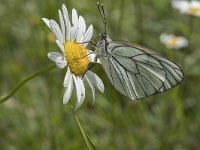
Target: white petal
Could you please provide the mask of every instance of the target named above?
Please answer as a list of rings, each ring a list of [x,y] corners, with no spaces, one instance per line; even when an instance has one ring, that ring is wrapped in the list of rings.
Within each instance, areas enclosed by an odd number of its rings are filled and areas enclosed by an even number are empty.
[[[77,102],[75,108],[76,109],[78,109],[80,107],[84,100],[85,96],[85,89],[82,78],[81,77],[77,77],[73,75],[73,78],[76,86],[77,98]]]
[[[69,22],[68,26],[65,27],[69,30],[65,31],[67,32],[66,35],[66,41],[70,41],[71,39],[70,35],[71,37],[71,27],[72,29],[70,22]]]
[[[95,89],[92,81],[90,81],[90,79],[87,74],[86,72],[85,77],[88,82],[90,86],[92,91],[93,103],[94,105],[95,99]]]
[[[63,86],[66,87],[68,86],[71,80],[72,76],[71,72],[68,66],[67,72],[64,79]]]
[[[97,63],[101,64],[100,59],[96,58],[96,55],[94,51],[88,50],[88,53],[87,53],[90,60],[90,62]],[[97,59],[97,60],[96,61],[96,59]]]
[[[50,59],[55,62],[56,62],[57,58],[62,57],[64,56],[60,53],[58,52],[49,52],[48,55],[49,59]]]
[[[90,71],[87,71],[86,75],[87,73],[87,76],[92,83],[95,87],[95,89],[96,87],[99,91],[104,92],[104,85],[101,79],[94,73]]]
[[[194,7],[200,7],[200,1],[196,0],[192,0],[191,2],[190,0],[190,5]]]
[[[49,19],[46,18],[42,18],[42,19],[46,25],[50,28],[50,23]]]
[[[173,0],[172,3],[172,7],[174,7],[176,9],[180,10],[181,12],[185,12],[188,6],[188,2],[187,1],[183,1],[179,0],[181,1],[175,0]]]
[[[60,40],[56,40],[56,44],[58,45],[64,55],[64,45],[60,43],[62,42],[58,41]]]
[[[51,19],[50,22],[50,27],[58,40],[62,43],[64,44],[64,40],[59,26],[55,21]]]
[[[71,25],[69,19],[68,12],[66,7],[63,3],[62,8],[63,16],[65,21],[66,29],[66,41],[69,41],[70,39],[70,33]]]
[[[84,35],[86,31],[86,24],[84,19],[81,15],[79,19],[81,19],[82,26],[83,30]]]
[[[188,44],[187,38],[186,40],[184,37],[177,37],[177,42],[176,49],[179,49],[187,46]]]
[[[58,57],[56,61],[56,66],[57,64],[58,68],[65,68],[63,67],[67,66],[67,62],[64,57]]]
[[[88,55],[88,56],[90,60],[90,62],[96,63],[96,54],[92,53]]]
[[[74,27],[78,27],[78,15],[76,9],[72,9],[72,22]]]
[[[67,63],[64,57],[61,53],[55,52],[49,52],[48,55],[49,59],[50,59],[55,62],[58,67],[60,68],[64,68],[67,64]]]
[[[70,40],[75,41],[76,37],[77,37],[78,29],[77,27],[71,27],[71,28],[70,34],[71,33],[70,37],[71,35]]]
[[[188,44],[188,43],[187,39],[186,39],[182,37],[180,39],[180,45],[182,45],[182,47],[186,47]]]
[[[83,42],[88,42],[88,43],[85,43],[84,46],[85,47],[86,47],[91,39],[93,34],[93,27],[94,26],[90,25],[86,32]]]
[[[50,29],[53,33],[55,35],[56,39],[60,40],[59,35],[55,28],[53,27],[51,27],[51,20],[44,18],[41,19],[44,21],[44,22]],[[55,22],[54,19],[53,21]]]
[[[77,35],[76,40],[76,42],[80,43],[83,42],[83,38],[84,32],[83,31],[85,27],[84,24],[83,19],[84,21],[83,17],[80,16],[79,19],[79,26]]]
[[[61,27],[62,35],[64,41],[65,43],[65,26],[63,16],[60,10],[58,10],[59,14],[59,18]]]
[[[69,103],[67,102],[69,101],[72,94],[73,88],[73,80],[71,76],[68,86],[65,88],[65,92],[63,98],[63,104]]]
[[[168,35],[164,33],[160,35],[160,41],[165,44],[167,40],[168,42],[169,39],[169,35]]]
[[[71,29],[70,33],[71,31],[70,35],[70,37],[71,35],[70,40],[75,41],[75,40],[77,36],[79,25],[79,21],[77,11],[74,9],[72,9],[72,21],[73,27],[71,27]]]

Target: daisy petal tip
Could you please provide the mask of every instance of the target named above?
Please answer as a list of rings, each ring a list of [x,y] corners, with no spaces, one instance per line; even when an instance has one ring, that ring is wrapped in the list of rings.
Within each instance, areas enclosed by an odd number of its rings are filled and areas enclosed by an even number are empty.
[[[63,99],[63,103],[64,105],[67,104],[67,101]]]
[[[51,52],[48,52],[47,54],[48,58],[51,54]]]
[[[75,111],[76,111],[80,108],[81,104],[77,102],[75,106]]]
[[[68,103],[70,100],[71,99],[69,99],[64,96],[63,99],[63,103],[64,105]]]
[[[42,20],[50,29],[50,20],[46,18],[42,18]]]
[[[99,86],[99,91],[102,93],[104,93],[104,86],[102,85]]]
[[[44,22],[49,19],[46,18],[43,18],[42,19]]]
[[[65,4],[62,4],[62,10],[66,11],[67,13],[67,8]]]
[[[104,89],[105,91],[104,84],[101,88],[101,92],[104,93]]]
[[[76,9],[74,7],[72,10],[73,13],[73,11],[76,12]]]
[[[93,25],[92,24],[88,27],[90,27],[93,32]]]

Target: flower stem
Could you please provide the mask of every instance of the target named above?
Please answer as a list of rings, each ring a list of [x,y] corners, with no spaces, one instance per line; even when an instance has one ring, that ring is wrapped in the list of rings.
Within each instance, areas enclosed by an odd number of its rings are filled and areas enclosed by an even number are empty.
[[[96,150],[96,149],[89,136],[86,131],[82,128],[81,124],[77,116],[73,106],[72,105],[70,100],[70,106],[71,108],[75,119],[81,132],[87,146],[89,150]]]
[[[0,98],[0,103],[2,103],[6,101],[16,93],[22,86],[30,80],[37,76],[46,72],[55,68],[56,68],[56,67],[55,63],[54,65],[51,65],[36,72],[35,72],[32,74],[28,76],[19,83],[9,94]]]

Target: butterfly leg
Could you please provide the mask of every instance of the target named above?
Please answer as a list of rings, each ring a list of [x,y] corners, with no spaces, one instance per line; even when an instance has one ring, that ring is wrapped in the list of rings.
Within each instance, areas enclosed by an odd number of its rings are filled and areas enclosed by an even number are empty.
[[[83,44],[88,43],[92,44],[93,47],[94,45],[95,49],[97,47],[96,43],[92,40],[83,42],[79,43],[76,44]]]
[[[97,61],[97,57],[95,57],[95,59],[91,66],[89,66],[89,67],[82,76],[83,79],[84,75],[88,72],[87,71],[91,69],[96,65]]]

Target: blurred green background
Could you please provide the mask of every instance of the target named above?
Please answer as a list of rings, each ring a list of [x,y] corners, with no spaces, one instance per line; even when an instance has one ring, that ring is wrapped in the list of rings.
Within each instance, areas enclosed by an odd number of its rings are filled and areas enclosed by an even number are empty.
[[[181,66],[185,75],[184,81],[177,87],[167,92],[147,98],[142,101],[132,101],[118,93],[112,86],[100,65],[96,65],[92,70],[98,74],[102,79],[105,85],[105,90],[104,94],[97,92],[95,104],[92,105],[91,91],[88,85],[86,85],[86,97],[83,104],[77,113],[83,125],[97,149],[116,150],[130,150],[134,149],[145,150],[164,149],[185,150],[195,150],[200,149],[200,69],[200,18],[181,14],[172,8],[169,0],[107,0],[99,2],[104,2],[108,25],[107,27],[108,33],[113,39],[133,42],[145,46],[158,52],[171,59]],[[66,70],[56,69],[30,81],[24,86],[8,101],[0,105],[0,150],[21,150],[25,149],[32,150],[87,150],[87,147],[83,139],[74,119],[69,105],[62,105],[63,89],[63,81]],[[29,74],[38,70],[52,63],[47,57],[48,51],[60,51],[57,46],[50,31],[42,21],[41,17],[52,18],[58,21],[58,10],[64,2],[70,13],[72,8],[76,8],[79,14],[85,17],[87,25],[94,24],[94,34],[93,39],[97,42],[99,33],[103,31],[103,25],[100,19],[95,0],[56,0],[0,0],[0,7],[0,95],[4,95],[10,91],[17,83]],[[164,32],[184,36],[189,40],[189,47],[179,50],[168,49],[159,42],[159,35]],[[76,102],[75,92],[72,101]]]

